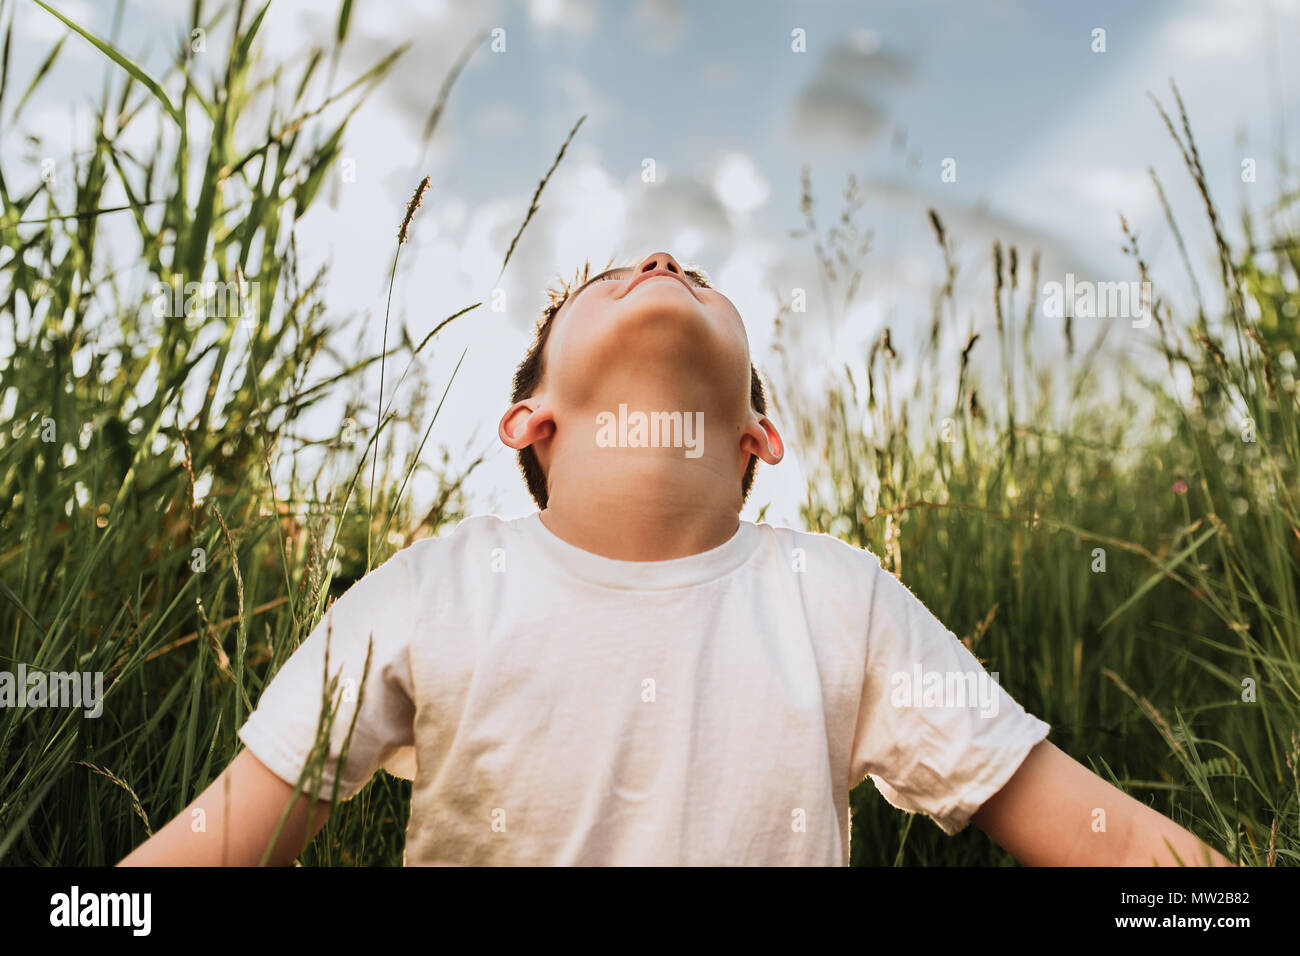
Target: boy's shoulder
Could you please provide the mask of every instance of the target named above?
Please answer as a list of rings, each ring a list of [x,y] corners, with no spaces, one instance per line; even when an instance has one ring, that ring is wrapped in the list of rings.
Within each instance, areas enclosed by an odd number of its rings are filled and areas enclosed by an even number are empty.
[[[442,543],[446,545],[472,538],[505,534],[536,515],[535,512],[525,516],[512,518],[490,513],[481,513],[465,516],[453,525],[444,526],[437,535],[424,538],[412,543],[408,548],[428,548]]]
[[[778,524],[760,522],[755,525],[765,538],[775,546],[805,557],[816,556],[826,561],[852,568],[878,568],[880,564],[878,557],[866,547],[856,545],[830,533],[805,531]]]
[[[484,513],[464,517],[453,525],[445,527],[438,534],[412,542],[394,554],[393,558],[400,558],[410,565],[424,568],[431,564],[455,560],[468,550],[494,546],[507,540],[509,536],[518,532],[521,524],[526,518],[510,518]]]

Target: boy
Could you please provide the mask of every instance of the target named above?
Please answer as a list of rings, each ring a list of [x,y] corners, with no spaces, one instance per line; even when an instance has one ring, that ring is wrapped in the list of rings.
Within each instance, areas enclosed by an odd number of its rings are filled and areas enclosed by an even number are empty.
[[[868,773],[893,806],[929,815],[950,835],[973,821],[1023,864],[1166,864],[1228,861],[1173,822],[1105,782],[1047,741],[1048,724],[1025,712],[873,554],[831,538],[737,520],[759,460],[775,465],[783,456],[738,312],[727,298],[664,252],[553,294],[499,426],[541,511],[520,520],[470,517],[449,535],[410,545],[350,588],[275,676],[239,735],[247,746],[191,807],[205,807],[208,833],[192,834],[187,811],[122,861],[124,865],[257,863],[269,843],[315,740],[328,638],[330,671],[344,687],[320,794],[330,797],[342,745],[354,721],[337,799],[353,797],[381,766],[414,781],[404,863],[651,865],[848,864],[848,792]],[[295,802],[271,861],[287,865],[324,823],[331,805],[323,799],[309,822],[306,791]],[[1094,832],[1097,808],[1105,811],[1105,832]]]

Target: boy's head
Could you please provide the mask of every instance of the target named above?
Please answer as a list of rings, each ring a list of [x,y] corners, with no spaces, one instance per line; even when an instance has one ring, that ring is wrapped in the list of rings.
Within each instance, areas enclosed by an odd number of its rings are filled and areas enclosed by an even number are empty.
[[[537,506],[546,510],[556,476],[554,466],[559,455],[572,470],[609,464],[597,454],[631,447],[641,455],[671,455],[674,445],[683,463],[704,463],[719,480],[734,481],[737,509],[750,493],[758,457],[774,465],[783,455],[780,437],[766,415],[766,397],[758,374],[751,362],[743,323],[734,305],[697,270],[684,268],[670,254],[659,252],[628,266],[612,267],[592,277],[587,262],[572,281],[552,288],[532,345],[514,375],[511,404],[498,426],[502,442],[517,450],[520,469]]]

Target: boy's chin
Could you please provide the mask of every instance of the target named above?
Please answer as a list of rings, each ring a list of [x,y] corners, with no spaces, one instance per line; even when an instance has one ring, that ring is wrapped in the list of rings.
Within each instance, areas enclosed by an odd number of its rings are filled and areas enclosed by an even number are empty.
[[[699,395],[728,380],[734,368],[748,382],[748,354],[737,354],[738,342],[716,326],[716,320],[702,308],[679,308],[652,313],[640,310],[609,316],[598,337],[587,337],[579,352],[570,352],[563,363],[573,374],[564,388],[575,397],[591,393],[608,394],[611,382],[620,389],[638,382],[671,388],[678,383],[684,392]]]
[[[570,367],[573,374],[555,385],[567,395],[564,404],[576,407],[614,408],[620,401],[642,406],[646,403],[665,410],[688,408],[696,410],[730,407],[731,401],[724,384],[734,378],[733,359],[717,351],[702,347],[698,342],[675,342],[670,339],[658,338],[651,341],[613,350],[590,353],[587,359]]]
[[[605,348],[592,351],[587,373],[592,377],[617,376],[621,378],[651,376],[663,380],[679,379],[689,381],[718,375],[718,370],[731,364],[724,344],[715,336],[698,329],[667,328],[661,327],[651,330],[630,331],[619,335]]]
[[[643,352],[649,354],[687,349],[708,351],[724,347],[715,318],[691,299],[689,302],[675,301],[662,303],[656,308],[629,309],[615,316],[607,326],[609,348],[620,353]]]

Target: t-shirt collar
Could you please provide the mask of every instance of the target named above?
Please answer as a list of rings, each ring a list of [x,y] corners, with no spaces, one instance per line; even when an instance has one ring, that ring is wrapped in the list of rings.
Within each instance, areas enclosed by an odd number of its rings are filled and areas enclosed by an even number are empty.
[[[518,520],[518,529],[559,567],[575,576],[594,584],[621,589],[652,590],[683,587],[704,583],[722,576],[739,567],[754,551],[758,542],[758,527],[751,522],[740,520],[736,531],[728,541],[707,551],[672,559],[656,561],[632,561],[612,559],[577,547],[559,537],[542,522],[539,511]]]

